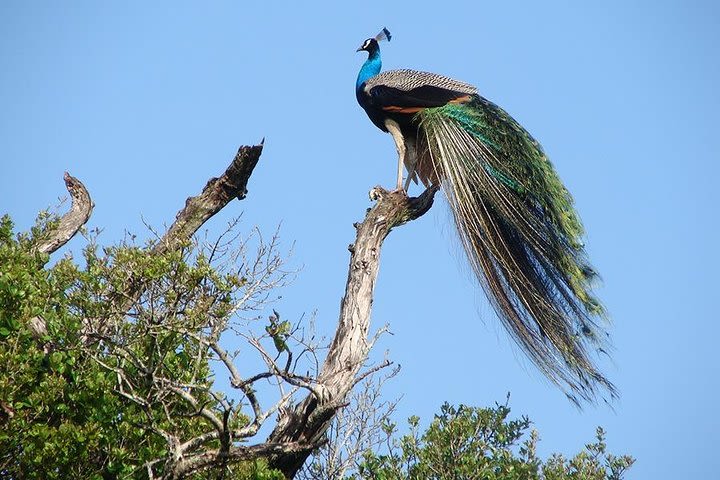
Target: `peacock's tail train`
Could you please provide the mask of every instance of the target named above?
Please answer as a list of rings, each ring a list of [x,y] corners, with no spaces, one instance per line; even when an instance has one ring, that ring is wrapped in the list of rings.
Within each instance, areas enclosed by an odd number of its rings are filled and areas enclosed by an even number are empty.
[[[596,274],[587,261],[582,241],[583,229],[573,205],[573,201],[538,142],[504,110],[478,95],[473,95],[470,101],[421,110],[415,117],[418,127],[416,143],[417,158],[416,173],[426,183],[440,181],[447,196],[460,237],[470,263],[498,315],[521,347],[547,376],[577,403],[577,395],[592,402],[600,388],[615,397],[615,387],[598,371],[589,352],[603,347],[607,339],[601,324],[606,321],[605,311],[590,290]]]

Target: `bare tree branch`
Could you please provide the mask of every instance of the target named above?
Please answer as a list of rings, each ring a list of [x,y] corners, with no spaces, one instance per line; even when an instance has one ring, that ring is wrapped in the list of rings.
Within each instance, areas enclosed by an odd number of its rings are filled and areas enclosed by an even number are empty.
[[[213,178],[209,180],[201,193],[197,196],[188,198],[183,209],[179,211],[173,224],[155,247],[154,252],[159,253],[176,248],[191,237],[204,223],[234,199],[243,200],[247,193],[247,183],[260,157],[263,147],[263,141],[261,144],[253,146],[241,146],[233,160],[224,173],[218,178]]]
[[[208,276],[199,281],[182,276],[186,270],[178,269],[160,281],[142,275],[143,269],[120,270],[121,281],[103,284],[108,314],[100,318],[85,317],[87,336],[96,342],[86,346],[101,366],[117,374],[119,395],[144,408],[154,431],[165,438],[168,449],[164,457],[144,465],[151,476],[160,475],[164,478],[182,478],[199,471],[263,457],[290,479],[314,450],[326,442],[326,434],[333,416],[348,403],[347,395],[355,385],[391,363],[386,360],[378,365],[367,365],[367,356],[376,338],[369,334],[371,306],[382,244],[391,229],[421,216],[431,208],[437,188],[432,187],[416,198],[408,198],[404,192],[388,192],[377,187],[370,193],[376,203],[357,227],[357,238],[352,247],[346,290],[334,338],[320,369],[314,335],[309,341],[286,324],[287,331],[262,334],[238,331],[228,320],[240,311],[258,311],[268,300],[269,291],[281,284],[287,273],[280,270],[282,262],[276,252],[277,233],[268,245],[261,240],[255,261],[244,258],[245,243],[233,247],[239,253],[231,254],[220,240],[210,246],[210,257],[229,255],[223,261],[240,265],[227,274],[237,282],[239,297],[227,298],[227,292]],[[235,198],[245,198],[247,184],[264,146],[243,146],[221,177],[210,179],[199,195],[188,198],[167,232],[147,251],[145,258],[179,252],[183,260],[192,254],[193,235],[209,219]],[[229,372],[231,385],[240,390],[246,400],[236,404],[213,392],[211,384],[197,381],[197,373],[185,367],[180,381],[174,366],[179,354],[191,355],[196,366],[213,356]],[[240,373],[233,354],[221,346],[221,335],[230,330],[250,344],[268,369],[259,373]],[[276,379],[279,395],[275,402],[264,409],[255,392],[255,383],[265,378]],[[283,342],[291,337],[303,350],[297,358],[307,353],[314,362],[313,374],[300,375],[293,366],[293,351]],[[177,434],[175,412],[179,409],[198,421],[199,430],[190,439]],[[274,430],[264,442],[248,445],[238,443],[257,434],[264,422],[276,412],[278,419]],[[185,339],[181,349],[164,350],[165,333],[173,332]],[[272,337],[279,354],[274,359],[260,341]],[[150,348],[150,358],[146,362],[135,353],[143,342]],[[131,331],[142,334],[128,344],[126,335]],[[246,421],[243,408],[249,405],[253,413]],[[277,359],[285,351],[288,359],[282,365]],[[139,372],[144,382],[132,382]],[[217,303],[222,296],[228,304],[224,306]],[[104,361],[106,356],[114,357],[115,361]]]
[[[170,479],[180,479],[185,477],[190,474],[224,462],[235,462],[246,461],[261,458],[267,458],[274,455],[284,454],[289,455],[301,452],[313,447],[308,445],[295,442],[278,444],[266,443],[250,446],[231,446],[225,451],[221,449],[206,451],[199,454],[186,456],[182,461],[171,463],[169,471],[163,477]]]
[[[222,421],[209,409],[204,407],[185,389],[174,386],[168,386],[169,390],[179,396],[188,403],[198,410],[198,413],[208,420],[215,427],[218,432],[224,432],[226,429]]]
[[[356,377],[368,354],[368,332],[374,287],[379,267],[380,253],[383,241],[393,228],[420,217],[432,206],[437,187],[428,188],[419,198],[409,198],[402,192],[388,192],[376,186],[370,197],[378,200],[375,206],[368,211],[364,221],[357,226],[356,242],[350,247],[351,255],[348,277],[337,330],[318,378],[321,394],[311,393],[292,410],[278,420],[278,424],[267,440],[269,444],[295,443],[314,445],[321,443],[336,409],[342,406],[346,396],[356,381]],[[281,470],[287,478],[292,478],[311,453],[311,449],[301,449],[293,452],[282,451],[271,456],[270,466]]]
[[[312,458],[306,462],[295,477],[301,480],[343,480],[353,471],[357,471],[359,463],[362,461],[363,453],[374,448],[387,439],[387,428],[390,423],[390,417],[395,410],[398,399],[389,401],[382,398],[382,388],[386,382],[397,374],[399,367],[395,367],[389,374],[367,378],[349,394],[348,408],[340,409],[336,414],[326,435],[328,441],[312,454]]]
[[[263,141],[259,145],[251,146],[241,146],[231,163],[220,177],[210,179],[199,195],[187,199],[184,206],[177,214],[174,222],[152,250],[153,254],[160,254],[180,248],[184,243],[188,242],[202,225],[234,199],[243,200],[247,193],[247,183],[257,164],[263,149]],[[120,311],[127,312],[143,292],[145,288],[137,278],[129,278],[127,288],[123,291],[114,292],[112,303],[117,306]]]
[[[39,252],[50,254],[54,252],[67,243],[80,229],[90,218],[94,205],[89,193],[81,181],[65,172],[63,177],[65,182],[66,187],[71,197],[71,207],[69,211],[61,217],[56,227],[51,231],[47,233],[47,237],[36,247]]]

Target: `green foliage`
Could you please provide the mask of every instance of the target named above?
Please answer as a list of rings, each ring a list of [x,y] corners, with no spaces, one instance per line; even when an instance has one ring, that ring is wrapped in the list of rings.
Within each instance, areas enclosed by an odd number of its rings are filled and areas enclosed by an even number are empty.
[[[155,476],[163,476],[171,445],[199,438],[215,430],[201,410],[224,420],[230,430],[237,431],[250,423],[241,406],[234,406],[222,392],[214,390],[211,363],[221,355],[210,347],[224,331],[238,307],[238,300],[266,295],[252,278],[255,271],[264,283],[272,274],[272,265],[245,272],[219,266],[215,256],[224,254],[216,243],[208,253],[189,242],[179,250],[149,254],[152,244],[144,248],[125,243],[101,249],[91,238],[83,252],[82,268],[69,255],[48,267],[48,256],[37,252],[34,246],[49,233],[56,220],[43,213],[29,234],[15,235],[9,217],[0,218],[0,364],[5,368],[0,376],[0,479],[82,478],[93,479],[147,478],[149,467]],[[389,447],[385,454],[367,452],[352,479],[476,479],[619,480],[634,461],[630,457],[607,454],[603,431],[598,429],[596,441],[570,460],[556,454],[543,463],[536,455],[537,433],[525,438],[530,425],[529,419],[510,420],[507,406],[485,409],[445,406],[421,435],[418,417],[410,418],[410,433],[396,440],[394,425],[384,425]],[[221,464],[187,477],[199,480],[211,478],[281,480],[282,474],[269,468],[265,458],[251,461]],[[280,354],[287,349],[293,326],[274,311],[264,332]],[[221,448],[218,436],[201,441],[203,453]]]
[[[411,432],[397,440],[395,424],[386,425],[385,432],[388,437],[388,449],[387,453],[366,452],[356,474],[350,476],[347,480],[375,479],[388,480],[423,479],[448,480],[452,479],[477,480],[619,480],[634,461],[630,456],[618,457],[607,453],[604,432],[598,427],[596,443],[586,445],[585,449],[569,460],[558,454],[554,455],[544,463],[535,455],[539,435],[534,430],[523,440],[532,423],[525,417],[514,420],[509,419],[510,409],[505,405],[499,405],[494,408],[455,407],[445,404],[426,430],[421,434],[419,430],[419,417],[411,417],[408,421]]]
[[[193,385],[184,389],[201,406],[220,413],[222,394],[212,391],[211,352],[199,339],[210,332],[209,322],[224,322],[232,312],[235,294],[246,282],[240,275],[216,270],[208,257],[190,247],[160,255],[149,255],[146,250],[126,243],[100,250],[92,240],[84,251],[84,269],[67,256],[46,269],[49,256],[35,252],[33,246],[49,231],[56,219],[43,214],[28,235],[14,235],[12,222],[7,216],[0,218],[0,363],[4,368],[0,380],[0,478],[82,478],[87,479],[146,478],[147,462],[154,461],[155,475],[162,473],[163,459],[168,453],[168,433],[181,440],[209,431],[205,420],[197,414],[197,406],[171,394],[173,385]],[[263,460],[227,467],[229,478],[278,479],[278,473],[270,470]],[[114,311],[117,292],[129,291],[131,279],[144,285],[144,293],[133,301],[129,313]],[[248,422],[240,411],[229,420],[236,429]],[[218,478],[216,472],[191,478]],[[218,448],[218,441],[205,446]]]
[[[21,476],[27,478],[63,478],[77,476],[92,478],[92,473],[77,466],[84,460],[100,463],[108,460],[104,453],[116,445],[100,432],[98,424],[113,425],[117,411],[114,399],[106,394],[110,380],[107,373],[82,361],[73,346],[77,342],[78,320],[68,312],[67,299],[63,292],[74,281],[65,268],[54,274],[42,268],[48,256],[32,253],[30,237],[14,241],[11,221],[5,216],[0,223],[0,361],[5,368],[0,380],[0,398],[4,414],[0,419],[0,475]],[[30,322],[39,315],[46,319],[46,331],[34,333]],[[56,346],[51,349],[44,347],[53,336]],[[56,465],[54,469],[47,473],[47,465]],[[42,232],[38,225],[35,230]]]
[[[288,347],[286,342],[291,332],[291,325],[289,321],[280,321],[279,315],[275,310],[272,316],[269,317],[269,325],[265,327],[267,334],[271,336],[272,339],[278,354],[288,350]]]

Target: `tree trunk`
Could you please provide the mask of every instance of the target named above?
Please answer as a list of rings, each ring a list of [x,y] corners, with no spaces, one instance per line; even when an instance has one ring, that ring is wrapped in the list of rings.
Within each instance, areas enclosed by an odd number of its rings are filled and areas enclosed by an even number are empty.
[[[363,222],[357,225],[357,234],[355,243],[349,247],[351,255],[347,282],[336,333],[318,378],[320,397],[310,394],[293,408],[281,413],[278,424],[267,440],[268,443],[307,444],[307,449],[290,451],[272,455],[270,459],[270,466],[282,471],[287,478],[292,478],[311,453],[313,448],[321,444],[336,410],[343,407],[347,394],[359,380],[358,374],[367,357],[369,349],[368,334],[374,287],[378,271],[382,244],[391,229],[422,216],[432,205],[437,186],[429,188],[420,197],[410,198],[402,191],[388,192],[377,187],[371,193],[371,197],[378,200],[375,206],[369,209]]]

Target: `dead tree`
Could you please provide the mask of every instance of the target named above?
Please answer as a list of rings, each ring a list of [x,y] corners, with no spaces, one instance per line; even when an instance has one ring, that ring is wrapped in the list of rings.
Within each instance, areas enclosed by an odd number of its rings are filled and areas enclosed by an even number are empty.
[[[320,367],[314,375],[301,375],[291,369],[290,360],[283,366],[265,350],[257,336],[247,336],[246,340],[258,351],[268,369],[254,375],[244,375],[231,353],[224,349],[218,337],[227,326],[208,323],[211,334],[197,339],[224,367],[250,413],[248,422],[241,427],[233,426],[232,418],[240,413],[240,406],[222,399],[218,400],[223,410],[219,412],[205,407],[195,396],[196,385],[174,383],[172,379],[161,376],[153,379],[166,397],[189,406],[207,423],[207,431],[192,438],[180,438],[172,431],[156,431],[166,439],[167,455],[146,464],[148,478],[178,479],[209,468],[221,468],[232,463],[262,458],[266,459],[271,467],[281,470],[287,478],[292,478],[315,448],[322,444],[333,416],[346,405],[348,395],[354,386],[391,362],[368,366],[367,359],[374,340],[368,337],[374,288],[378,272],[383,241],[392,229],[422,216],[431,207],[437,188],[431,187],[417,198],[410,198],[402,191],[389,192],[377,187],[370,192],[375,205],[367,210],[364,220],[356,225],[356,239],[350,246],[350,260],[346,288],[334,337]],[[185,248],[200,227],[233,200],[245,199],[249,179],[260,158],[263,145],[241,147],[229,166],[220,177],[210,179],[200,194],[188,199],[165,234],[147,251],[147,255],[159,255]],[[38,247],[39,252],[52,253],[66,243],[89,220],[93,205],[88,192],[80,181],[66,174],[65,180],[73,201],[71,209]],[[141,278],[129,278],[123,290],[108,293],[119,322],[151,286]],[[271,377],[291,387],[270,406],[261,405],[253,384]],[[118,393],[141,406],[151,401],[133,390],[133,383],[120,368],[108,365],[118,376]],[[87,338],[106,342],[105,352],[111,344],[111,321],[88,319]],[[275,413],[278,417],[274,430],[263,442],[254,438],[262,425]],[[263,275],[275,267],[275,257],[267,253],[267,270],[261,270],[257,279],[259,289],[266,285]],[[122,360],[144,369],[141,359],[133,358],[118,347],[118,355],[128,355]],[[43,319],[35,319],[40,330]]]

